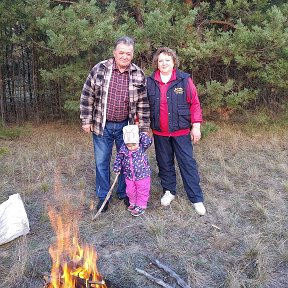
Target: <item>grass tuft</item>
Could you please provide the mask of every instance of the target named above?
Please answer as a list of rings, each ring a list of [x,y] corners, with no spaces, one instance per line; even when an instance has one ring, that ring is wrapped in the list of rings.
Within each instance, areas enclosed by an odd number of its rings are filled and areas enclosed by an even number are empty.
[[[201,133],[203,138],[205,138],[209,136],[211,134],[217,131],[219,128],[215,123],[211,122],[204,122],[201,126]]]
[[[8,154],[10,152],[9,148],[4,146],[5,147],[0,147],[0,158],[6,154]]]
[[[30,133],[30,127],[28,126],[23,127],[19,127],[15,128],[16,127],[11,127],[7,128],[7,127],[0,126],[0,139],[5,140],[13,140],[18,138],[23,135],[29,135]]]

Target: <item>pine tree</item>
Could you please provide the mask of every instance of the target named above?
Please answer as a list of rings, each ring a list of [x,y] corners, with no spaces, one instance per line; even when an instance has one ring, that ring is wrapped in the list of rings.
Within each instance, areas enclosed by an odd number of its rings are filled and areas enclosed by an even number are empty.
[[[180,69],[190,73],[198,88],[204,111],[207,116],[213,115],[217,112],[226,117],[238,110],[256,108],[262,106],[280,110],[287,102],[288,64],[288,32],[287,25],[288,5],[282,1],[254,0],[193,1],[149,0],[90,0],[70,1],[26,0],[24,7],[22,1],[13,1],[1,0],[0,4],[1,28],[0,40],[5,48],[1,53],[1,104],[2,122],[14,113],[11,119],[35,117],[39,119],[53,117],[65,117],[65,108],[78,110],[79,98],[83,84],[90,69],[98,62],[111,56],[115,39],[125,34],[136,39],[134,62],[143,68],[148,76],[153,70],[151,66],[153,54],[159,46],[168,46],[176,51],[180,59]],[[24,95],[21,101],[16,100],[19,93]],[[23,80],[17,82],[14,75]]]

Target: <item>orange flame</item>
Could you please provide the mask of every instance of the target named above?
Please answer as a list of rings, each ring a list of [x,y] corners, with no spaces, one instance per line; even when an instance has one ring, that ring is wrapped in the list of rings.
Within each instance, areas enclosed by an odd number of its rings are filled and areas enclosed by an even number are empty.
[[[107,287],[96,267],[97,255],[92,246],[84,245],[81,247],[78,241],[78,221],[71,214],[61,217],[53,208],[48,213],[51,222],[56,235],[56,242],[50,246],[49,251],[53,261],[52,265],[50,282],[48,288],[74,288],[80,285],[77,282],[80,278],[84,284],[84,287],[107,288]],[[91,283],[88,287],[87,283]]]

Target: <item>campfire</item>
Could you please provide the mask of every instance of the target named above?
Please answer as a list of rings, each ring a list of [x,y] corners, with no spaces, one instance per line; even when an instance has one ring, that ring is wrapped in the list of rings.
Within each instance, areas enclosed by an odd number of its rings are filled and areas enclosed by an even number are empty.
[[[97,253],[91,245],[80,245],[78,239],[79,239],[78,234],[79,234],[77,217],[67,217],[66,212],[66,217],[56,212],[56,210],[50,208],[48,214],[54,230],[56,234],[56,241],[50,246],[49,250],[52,260],[52,265],[51,274],[48,278],[44,287],[51,288],[108,288],[97,269],[96,263],[97,259]]]
[[[45,277],[45,288],[106,288],[108,287],[104,280],[98,271],[96,264],[97,260],[97,255],[96,251],[92,245],[84,244],[80,243],[79,230],[79,220],[81,217],[81,207],[79,210],[79,203],[81,203],[81,198],[77,199],[78,204],[74,205],[76,197],[75,194],[71,195],[68,193],[64,193],[60,178],[60,172],[57,170],[55,174],[55,193],[49,200],[48,216],[56,235],[55,240],[49,248],[49,252],[52,259],[51,275],[49,274]],[[52,206],[52,197],[55,200]]]

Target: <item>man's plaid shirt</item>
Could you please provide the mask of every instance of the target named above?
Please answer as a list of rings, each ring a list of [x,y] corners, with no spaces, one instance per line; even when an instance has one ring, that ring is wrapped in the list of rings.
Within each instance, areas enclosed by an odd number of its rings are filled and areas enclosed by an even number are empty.
[[[106,113],[107,121],[121,122],[128,118],[129,112],[129,66],[122,74],[118,69],[116,65],[115,60],[113,64],[112,74],[110,79],[109,86],[107,102],[107,108]]]
[[[113,58],[99,62],[93,67],[88,76],[84,84],[80,100],[80,117],[82,121],[82,125],[93,124],[93,132],[97,135],[103,135],[103,131],[106,121],[107,100],[109,87],[113,66]],[[147,96],[146,79],[143,71],[139,67],[132,63],[129,70],[129,124],[135,124],[136,118],[139,122],[139,130],[145,132],[149,132],[150,122],[150,113],[149,104]]]

